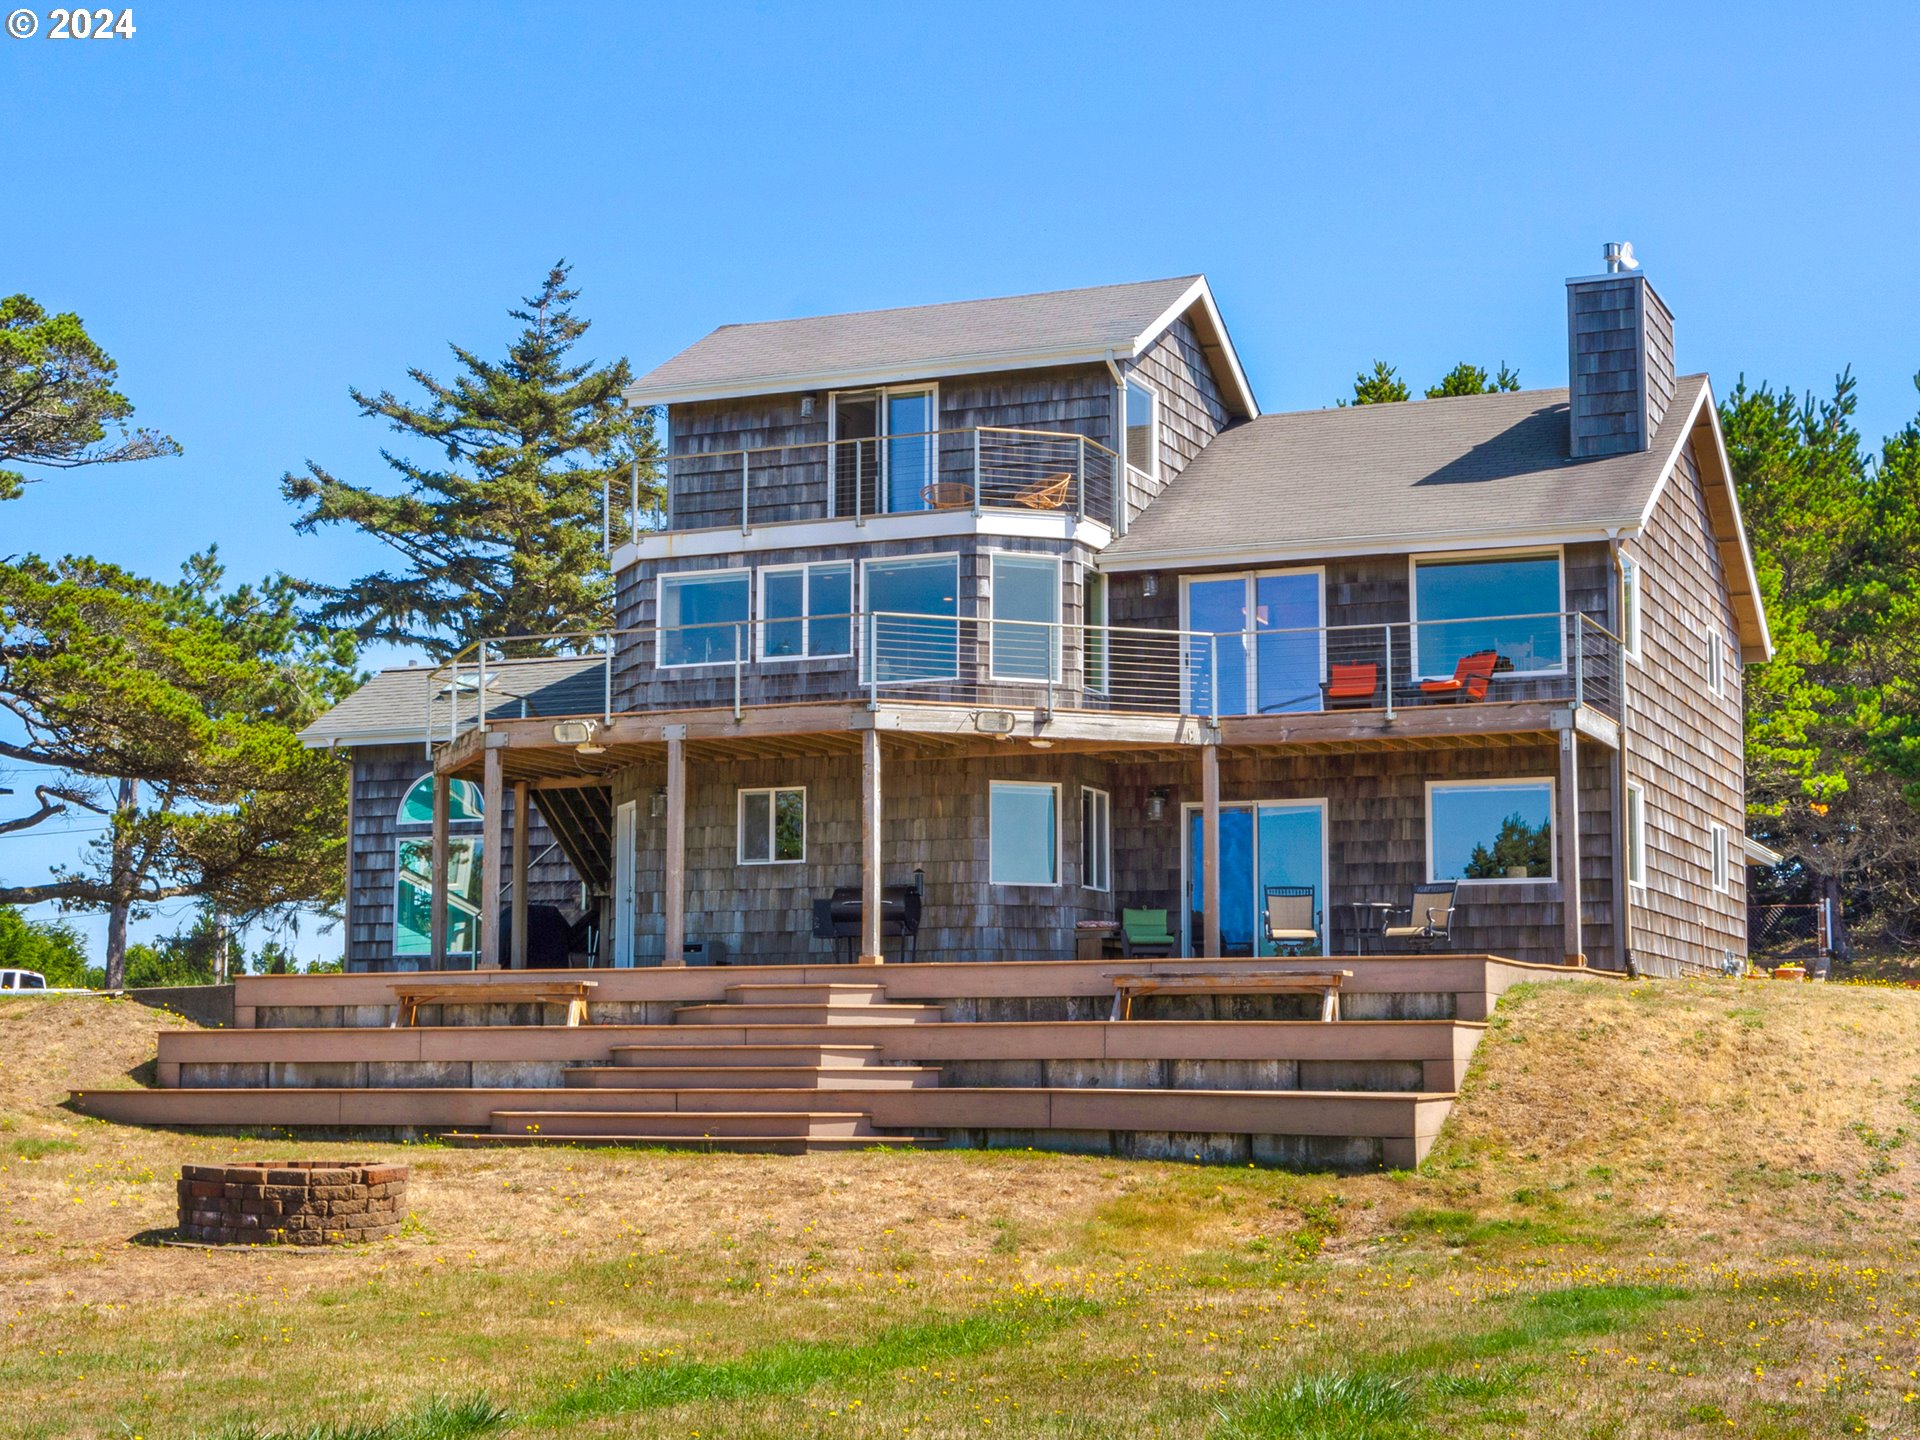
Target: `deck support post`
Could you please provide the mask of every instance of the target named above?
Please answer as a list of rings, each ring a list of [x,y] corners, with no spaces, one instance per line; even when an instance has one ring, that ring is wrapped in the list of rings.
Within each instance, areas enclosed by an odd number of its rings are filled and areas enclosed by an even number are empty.
[[[1220,918],[1220,848],[1219,825],[1220,799],[1218,743],[1211,739],[1200,747],[1202,776],[1202,871],[1203,955],[1211,959],[1221,954]]]
[[[686,768],[684,726],[666,726],[666,824],[663,909],[664,913],[663,965],[671,968],[685,966]]]
[[[513,834],[512,838],[510,964],[515,969],[527,969],[528,912],[529,900],[528,889],[530,833],[530,784],[522,779],[513,788]]]
[[[1586,963],[1583,946],[1580,853],[1578,738],[1576,729],[1570,725],[1561,732],[1558,810],[1560,888],[1562,897],[1564,941],[1564,964],[1581,967]]]
[[[430,936],[430,968],[438,972],[446,968],[448,937],[448,881],[450,796],[452,777],[436,772],[433,778],[430,863],[431,875],[429,932]]]
[[[480,915],[481,967],[491,969],[501,968],[502,954],[500,916],[502,893],[504,818],[503,751],[493,741],[505,742],[506,736],[488,736],[483,763],[483,784],[482,878]]]
[[[861,819],[862,864],[861,949],[859,964],[879,964],[884,962],[881,941],[881,872],[882,792],[881,757],[878,730],[870,727],[862,731],[862,774]]]

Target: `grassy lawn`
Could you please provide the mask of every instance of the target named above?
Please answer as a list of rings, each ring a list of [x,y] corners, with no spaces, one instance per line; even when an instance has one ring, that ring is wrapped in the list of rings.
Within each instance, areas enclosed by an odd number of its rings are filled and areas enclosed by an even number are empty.
[[[1727,981],[1536,987],[1507,998],[1438,1151],[1421,1172],[1349,1179],[1010,1153],[850,1154],[798,1158],[510,1151],[161,1134],[89,1122],[57,1107],[68,1085],[133,1084],[161,1017],[126,1003],[66,1000],[0,1002],[0,1435],[436,1440],[458,1436],[940,1436],[1413,1438],[1920,1435],[1920,1213],[1910,1164],[1920,1147],[1920,992]],[[414,1165],[413,1212],[402,1239],[351,1252],[196,1251],[142,1243],[172,1224],[173,1182],[181,1161],[289,1156],[400,1157]]]

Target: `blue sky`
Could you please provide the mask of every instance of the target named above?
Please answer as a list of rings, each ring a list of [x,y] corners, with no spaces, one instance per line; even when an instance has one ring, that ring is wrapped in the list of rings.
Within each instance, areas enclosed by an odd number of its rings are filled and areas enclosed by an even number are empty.
[[[147,0],[130,41],[0,40],[0,141],[9,211],[0,225],[0,288],[80,313],[117,360],[140,419],[178,437],[186,458],[61,477],[0,510],[0,553],[82,551],[158,573],[215,539],[237,576],[280,570],[339,580],[380,562],[375,546],[348,536],[296,537],[276,480],[311,456],[346,477],[377,477],[384,431],[354,415],[346,387],[402,387],[408,365],[445,372],[449,339],[488,351],[511,332],[505,311],[564,255],[595,324],[588,349],[647,367],[721,323],[1207,272],[1265,410],[1327,405],[1378,355],[1423,384],[1462,358],[1513,365],[1528,386],[1564,384],[1564,278],[1596,270],[1602,240],[1629,238],[1676,314],[1681,368],[1819,389],[1851,363],[1871,439],[1913,415],[1920,358],[1920,115],[1909,68],[1920,42],[1920,9],[1905,5],[1794,7],[1087,5],[218,4]],[[0,877],[40,873],[82,838],[0,839]]]

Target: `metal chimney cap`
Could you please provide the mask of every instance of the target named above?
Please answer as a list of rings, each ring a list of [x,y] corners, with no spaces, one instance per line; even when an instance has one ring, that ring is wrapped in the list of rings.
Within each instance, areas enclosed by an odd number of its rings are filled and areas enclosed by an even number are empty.
[[[1608,273],[1621,273],[1639,269],[1639,262],[1634,255],[1631,243],[1623,241],[1605,243],[1603,247],[1603,257]]]

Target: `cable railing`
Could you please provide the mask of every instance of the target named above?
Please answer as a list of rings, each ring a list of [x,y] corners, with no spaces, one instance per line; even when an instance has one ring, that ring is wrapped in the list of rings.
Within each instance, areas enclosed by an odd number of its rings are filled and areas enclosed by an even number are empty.
[[[841,701],[943,703],[1040,711],[1079,710],[1223,718],[1378,711],[1388,722],[1404,710],[1508,701],[1548,701],[1595,708],[1618,719],[1621,693],[1620,640],[1591,617],[1577,612],[1215,632],[891,611],[843,611],[517,637],[473,644],[432,672],[426,721],[429,744],[505,718],[568,719],[675,710]]]
[[[1121,466],[1112,449],[1077,433],[983,426],[748,448],[678,451],[649,461],[650,478],[664,489],[665,509],[656,512],[641,505],[642,486],[631,484],[624,527],[616,521],[611,491],[602,501],[609,545],[653,532],[735,528],[748,535],[758,526],[841,518],[863,525],[874,519],[905,514],[1007,510],[1093,521],[1117,529]]]

